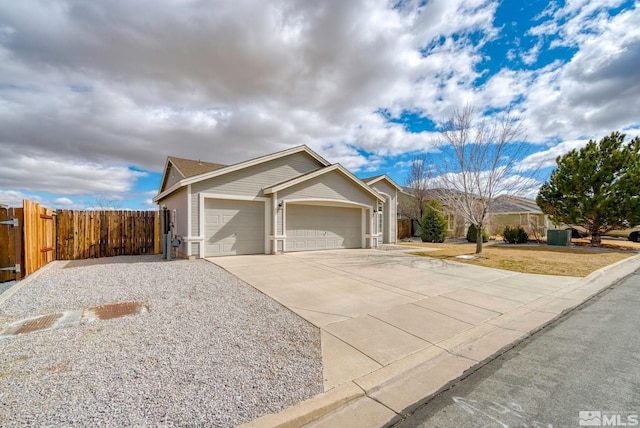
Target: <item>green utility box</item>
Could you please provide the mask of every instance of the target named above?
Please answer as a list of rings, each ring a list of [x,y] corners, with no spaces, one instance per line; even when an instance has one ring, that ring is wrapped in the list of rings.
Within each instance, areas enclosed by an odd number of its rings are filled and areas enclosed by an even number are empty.
[[[571,230],[549,229],[547,232],[547,244],[555,246],[571,246],[571,237],[572,233]]]

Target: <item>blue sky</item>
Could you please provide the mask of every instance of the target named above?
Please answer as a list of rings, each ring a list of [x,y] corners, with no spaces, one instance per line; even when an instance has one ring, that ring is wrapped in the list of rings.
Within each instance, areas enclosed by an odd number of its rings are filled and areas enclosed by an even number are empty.
[[[167,155],[230,164],[304,143],[333,163],[340,163],[361,177],[385,173],[404,185],[411,160],[419,154],[444,155],[437,142],[437,124],[468,103],[481,115],[492,116],[509,109],[521,119],[532,154],[520,164],[525,168],[542,165],[548,175],[557,156],[618,129],[632,136],[640,134],[640,15],[637,0],[575,0],[570,2],[463,0],[400,1],[330,0],[319,2],[238,0],[234,1],[48,1],[0,2],[0,202],[16,205],[25,197],[53,208],[81,209],[109,205],[125,209],[151,209]]]

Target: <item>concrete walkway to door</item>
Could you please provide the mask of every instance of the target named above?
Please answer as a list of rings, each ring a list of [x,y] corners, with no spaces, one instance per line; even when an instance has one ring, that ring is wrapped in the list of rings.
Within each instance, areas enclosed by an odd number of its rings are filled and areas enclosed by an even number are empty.
[[[580,278],[524,274],[414,256],[398,251],[364,250],[358,249],[290,253],[275,256],[265,255],[238,256],[209,259],[284,305],[321,329],[325,391],[395,363],[401,371],[407,364],[445,352],[464,358],[464,363],[481,361],[536,327],[554,318],[565,309],[581,302],[587,293],[572,287]]]

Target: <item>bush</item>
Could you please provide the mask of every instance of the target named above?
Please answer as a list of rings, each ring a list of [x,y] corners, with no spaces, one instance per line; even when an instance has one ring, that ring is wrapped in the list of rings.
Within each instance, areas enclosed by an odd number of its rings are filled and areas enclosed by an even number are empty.
[[[474,243],[476,243],[477,239],[477,227],[473,224],[471,224],[468,229],[466,237],[467,241]],[[482,241],[484,242],[488,242],[489,238],[489,236],[487,232],[486,232],[483,227],[482,232]]]
[[[506,226],[503,232],[503,240],[508,243],[513,244],[519,244],[528,242],[529,236],[527,232],[520,226],[514,227]]]
[[[447,222],[441,213],[441,206],[435,201],[431,201],[423,215],[420,228],[421,232],[421,238],[423,242],[442,243],[446,239]]]

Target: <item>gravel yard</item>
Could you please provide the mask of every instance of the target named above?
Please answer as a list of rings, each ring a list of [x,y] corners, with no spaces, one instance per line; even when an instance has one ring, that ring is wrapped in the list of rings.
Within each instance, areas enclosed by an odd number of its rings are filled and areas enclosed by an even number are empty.
[[[150,312],[0,339],[0,426],[40,425],[113,426],[234,426],[267,413],[273,413],[322,392],[322,373],[319,331],[301,318],[217,266],[206,261],[164,260],[159,256],[125,256],[103,259],[53,263],[0,306],[0,331],[10,322],[40,315],[119,302],[145,302]]]

